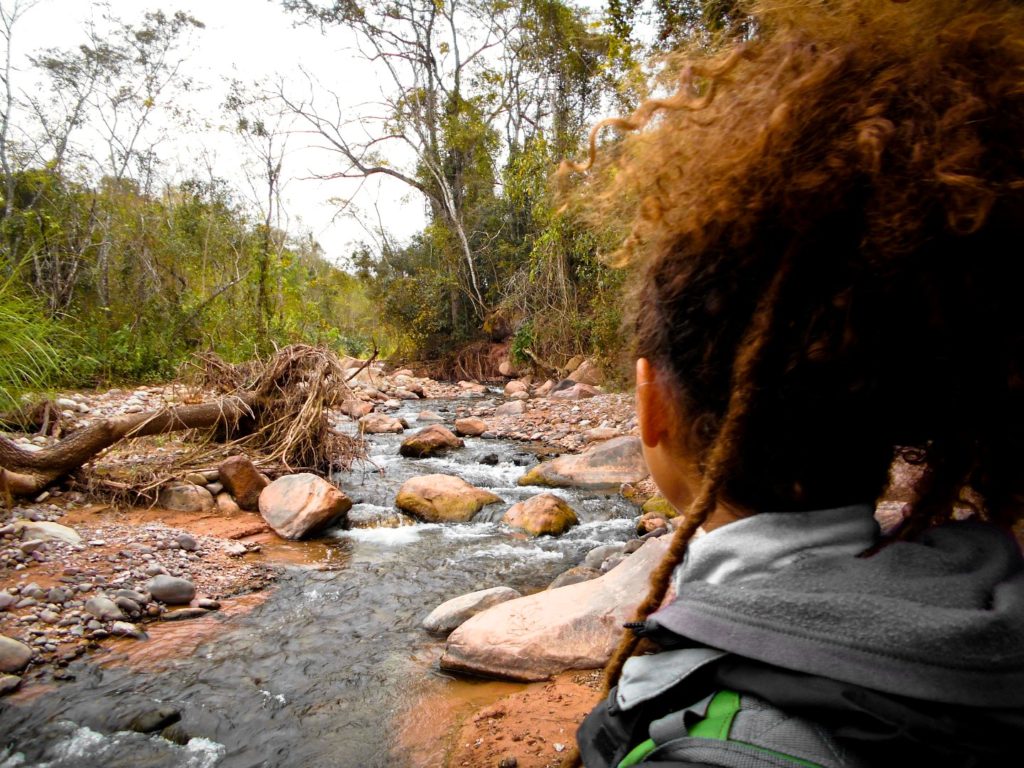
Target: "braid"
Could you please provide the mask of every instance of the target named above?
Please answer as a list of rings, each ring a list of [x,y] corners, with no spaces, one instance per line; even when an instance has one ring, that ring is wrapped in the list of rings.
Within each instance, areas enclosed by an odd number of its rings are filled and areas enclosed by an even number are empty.
[[[689,542],[698,529],[715,509],[719,493],[739,453],[746,418],[754,398],[757,369],[764,358],[784,281],[789,271],[789,260],[784,257],[768,289],[761,297],[735,358],[730,396],[722,426],[711,448],[700,491],[673,536],[667,553],[652,574],[648,594],[637,610],[634,621],[645,621],[661,604],[671,582],[672,575],[684,556]],[[635,652],[639,639],[634,632],[626,631],[605,669],[605,687],[607,691],[616,684],[626,661]]]

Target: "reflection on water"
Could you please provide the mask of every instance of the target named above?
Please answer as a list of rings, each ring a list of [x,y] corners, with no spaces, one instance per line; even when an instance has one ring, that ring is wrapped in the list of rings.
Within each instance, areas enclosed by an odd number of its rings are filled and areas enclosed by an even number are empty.
[[[538,491],[516,487],[515,481],[536,459],[518,444],[468,439],[466,448],[441,459],[407,460],[396,454],[400,436],[373,436],[370,458],[382,471],[358,469],[335,479],[355,501],[352,519],[396,526],[331,531],[327,541],[278,546],[289,564],[277,586],[262,596],[226,602],[223,613],[187,623],[150,626],[151,640],[117,642],[107,664],[95,657],[74,662],[68,669],[76,678],[40,696],[0,699],[0,768],[37,765],[49,768],[202,766],[231,768],[254,767],[430,765],[422,760],[444,749],[437,741],[415,739],[415,733],[428,734],[445,713],[416,713],[409,703],[440,686],[452,686],[453,708],[494,692],[436,674],[434,666],[444,644],[419,628],[419,621],[440,602],[472,590],[505,585],[529,592],[541,588],[598,544],[628,537],[635,508],[617,497],[556,491],[576,508],[583,523],[559,539],[516,536],[484,514],[471,524],[409,524],[391,506],[398,486],[410,476],[439,472],[456,474],[503,497],[505,503],[494,507],[498,519],[508,506]],[[134,716],[158,707],[169,707],[181,713],[181,728],[193,738],[185,746],[125,731]],[[396,745],[393,718],[421,718],[410,743]],[[441,412],[449,421],[453,418],[451,401],[415,404]],[[478,463],[487,454],[497,454],[496,466]]]

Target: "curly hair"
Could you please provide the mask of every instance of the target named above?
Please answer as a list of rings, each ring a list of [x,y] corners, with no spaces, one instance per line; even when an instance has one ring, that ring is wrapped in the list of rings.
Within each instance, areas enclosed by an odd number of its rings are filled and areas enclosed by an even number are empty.
[[[681,77],[674,95],[644,103],[631,117],[604,121],[592,133],[590,162],[598,200],[591,205],[604,219],[628,201],[632,225],[620,255],[635,264],[635,351],[668,378],[688,424],[687,445],[700,460],[704,484],[639,610],[638,621],[658,607],[689,539],[720,499],[753,511],[809,510],[874,501],[886,491],[893,458],[905,455],[923,468],[904,513],[903,535],[948,519],[969,494],[980,517],[1011,526],[1024,511],[1024,221],[1024,5],[1008,0],[810,0],[781,3],[764,1],[754,6],[758,36],[711,60],[675,62]],[[627,635],[606,671],[612,685],[637,642]],[[609,124],[632,133],[596,154],[596,132]]]

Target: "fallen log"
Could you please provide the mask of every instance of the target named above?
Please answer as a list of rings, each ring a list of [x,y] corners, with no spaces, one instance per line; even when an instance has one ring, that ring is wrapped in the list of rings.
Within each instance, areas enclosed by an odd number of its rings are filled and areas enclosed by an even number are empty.
[[[0,436],[0,493],[15,495],[32,495],[80,467],[109,447],[126,438],[141,437],[190,429],[223,428],[232,432],[244,418],[253,417],[258,405],[258,397],[253,393],[242,392],[211,403],[170,407],[153,412],[116,416],[96,422],[74,432],[59,442],[38,451],[30,451],[20,448],[11,440]]]
[[[207,385],[221,384],[228,393],[212,403],[169,407],[153,412],[111,417],[79,429],[53,445],[38,451],[23,450],[10,440],[0,437],[0,495],[32,495],[78,468],[120,440],[192,429],[214,429],[219,436],[231,441],[245,434],[245,450],[259,453],[265,462],[279,462],[286,470],[328,472],[335,467],[347,467],[353,459],[366,455],[360,439],[336,433],[331,427],[327,411],[352,396],[341,361],[332,350],[305,345],[293,345],[277,351],[271,358],[234,367],[211,354],[200,357]]]

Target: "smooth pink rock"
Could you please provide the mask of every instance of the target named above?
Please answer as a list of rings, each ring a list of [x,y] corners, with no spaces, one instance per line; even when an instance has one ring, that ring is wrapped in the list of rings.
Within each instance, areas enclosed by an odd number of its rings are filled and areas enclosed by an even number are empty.
[[[450,635],[440,663],[443,669],[521,681],[540,681],[565,670],[601,668],[608,661],[622,633],[622,624],[632,619],[638,606],[646,594],[650,574],[668,550],[668,537],[649,541],[620,565],[599,578],[541,592],[494,606],[467,620]]]
[[[300,473],[281,477],[268,485],[259,496],[259,511],[268,524],[283,538],[296,539],[315,533],[346,514],[352,505],[352,501],[341,491],[326,480],[310,473]]]

